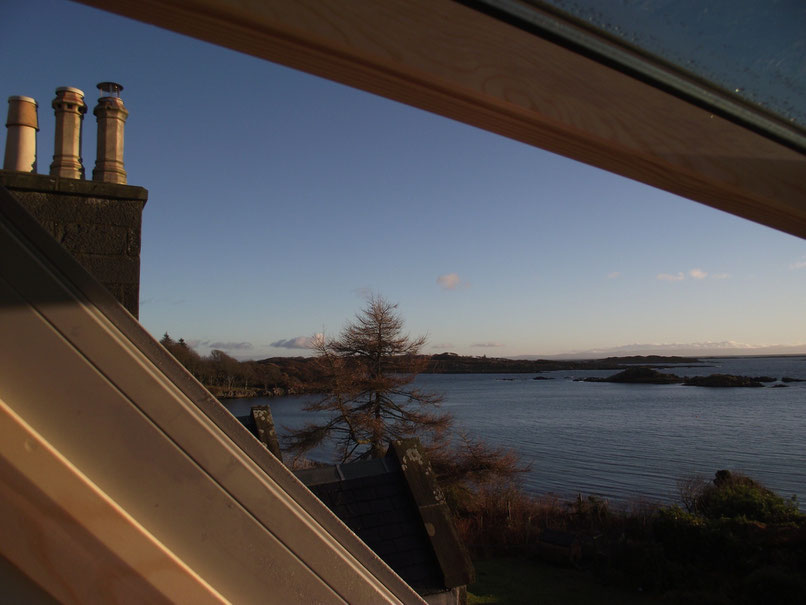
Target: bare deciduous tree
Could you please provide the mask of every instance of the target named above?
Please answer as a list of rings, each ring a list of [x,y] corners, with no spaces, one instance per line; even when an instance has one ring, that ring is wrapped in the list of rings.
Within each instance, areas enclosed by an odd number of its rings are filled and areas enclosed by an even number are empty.
[[[438,439],[451,423],[450,415],[439,413],[436,409],[442,400],[441,396],[414,388],[411,384],[416,375],[425,369],[429,359],[419,354],[425,342],[425,337],[412,338],[404,332],[404,322],[397,311],[397,305],[373,294],[366,305],[335,339],[317,338],[314,345],[326,392],[320,400],[307,406],[307,411],[328,412],[328,419],[319,423],[310,423],[301,429],[292,432],[287,441],[287,448],[300,455],[327,441],[334,441],[341,462],[364,458],[377,458],[383,456],[389,441],[414,436],[427,443]]]

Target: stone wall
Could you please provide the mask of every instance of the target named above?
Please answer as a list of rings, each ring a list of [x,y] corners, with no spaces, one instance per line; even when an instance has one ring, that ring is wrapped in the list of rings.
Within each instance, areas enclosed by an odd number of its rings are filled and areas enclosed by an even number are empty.
[[[53,176],[0,170],[0,182],[53,236],[65,248],[99,281],[103,284],[134,317],[138,317],[139,305],[141,217],[149,193],[144,188],[119,184],[63,178]]]

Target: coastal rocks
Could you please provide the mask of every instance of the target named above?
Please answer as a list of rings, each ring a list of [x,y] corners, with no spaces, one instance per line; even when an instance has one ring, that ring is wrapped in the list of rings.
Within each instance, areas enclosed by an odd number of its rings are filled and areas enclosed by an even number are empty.
[[[780,380],[785,383],[796,382],[806,382],[806,379],[802,379],[785,376]]]
[[[554,379],[552,377],[540,376],[536,376],[532,378],[534,379],[532,380],[550,380]]]
[[[682,382],[686,386],[719,387],[764,387],[763,383],[751,377],[743,376],[738,376],[723,374],[713,374],[708,376],[689,377]]]
[[[645,384],[674,384],[683,382],[682,378],[676,375],[663,373],[648,367],[632,367],[611,376],[603,378],[592,377],[584,379],[585,382],[605,382],[622,383]]]

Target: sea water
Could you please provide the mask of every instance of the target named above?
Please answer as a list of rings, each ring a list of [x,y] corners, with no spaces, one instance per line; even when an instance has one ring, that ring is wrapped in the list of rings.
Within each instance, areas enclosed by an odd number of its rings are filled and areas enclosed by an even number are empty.
[[[802,509],[806,498],[806,382],[791,382],[787,388],[708,388],[677,385],[642,385],[579,382],[574,379],[615,374],[611,371],[561,371],[539,374],[550,380],[532,380],[538,374],[510,374],[420,375],[415,386],[444,395],[442,409],[454,415],[456,428],[495,446],[514,450],[530,469],[522,479],[527,490],[536,494],[552,493],[565,497],[594,494],[616,503],[639,499],[676,502],[678,481],[697,475],[711,479],[717,470],[728,469],[745,473],[785,496],[797,495]],[[714,373],[806,379],[806,357],[779,357],[775,358],[731,358],[702,360],[705,367],[671,367],[664,370],[683,376],[706,375]],[[224,403],[235,415],[247,414],[252,405],[270,404],[277,426],[296,429],[314,418],[301,408],[317,396],[232,400]],[[327,462],[328,450],[321,450],[314,455]]]

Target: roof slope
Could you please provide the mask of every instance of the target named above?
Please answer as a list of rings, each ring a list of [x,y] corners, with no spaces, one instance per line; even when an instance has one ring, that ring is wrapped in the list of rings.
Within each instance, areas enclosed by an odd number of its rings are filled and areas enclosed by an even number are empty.
[[[182,602],[193,588],[196,602],[422,603],[421,599],[261,445],[71,257],[0,187],[0,397],[0,422],[6,438],[0,440],[0,493],[16,495],[2,499],[4,524],[0,555],[60,602],[82,603],[103,594],[105,602],[144,602],[136,595],[149,594],[148,602]]]

